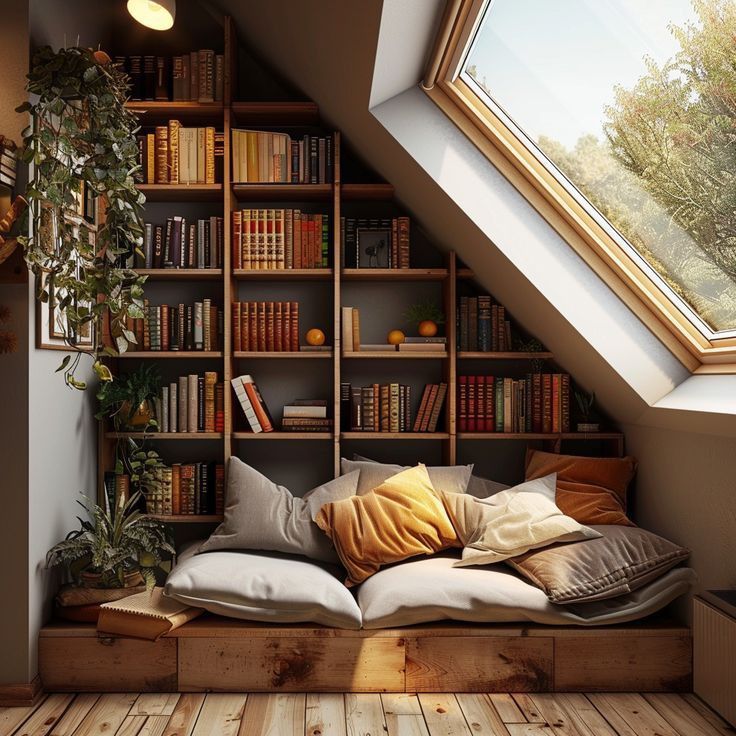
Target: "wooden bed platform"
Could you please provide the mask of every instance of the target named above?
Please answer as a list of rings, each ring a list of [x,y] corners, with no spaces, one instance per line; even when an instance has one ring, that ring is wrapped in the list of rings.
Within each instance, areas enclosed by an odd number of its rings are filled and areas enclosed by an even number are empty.
[[[395,629],[350,631],[303,624],[274,626],[207,615],[189,623],[156,642],[97,635],[94,625],[57,623],[46,626],[39,635],[39,665],[41,681],[45,691],[144,692],[261,691],[276,692],[449,692],[690,691],[692,687],[692,645],[690,629],[657,619],[623,626],[595,628],[445,623]]]

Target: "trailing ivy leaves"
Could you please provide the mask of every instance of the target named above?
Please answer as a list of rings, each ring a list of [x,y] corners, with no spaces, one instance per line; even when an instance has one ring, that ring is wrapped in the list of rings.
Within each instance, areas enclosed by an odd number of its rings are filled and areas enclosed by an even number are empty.
[[[144,196],[137,190],[133,176],[139,167],[136,134],[138,127],[136,116],[125,107],[129,86],[128,76],[116,65],[98,63],[90,49],[74,47],[54,51],[49,47],[41,47],[34,54],[26,88],[33,98],[15,109],[20,113],[30,113],[33,123],[23,133],[23,160],[33,167],[33,178],[26,192],[33,225],[31,236],[18,238],[24,248],[26,261],[39,283],[38,297],[64,316],[59,322],[66,343],[78,352],[74,359],[66,358],[60,367],[67,385],[83,390],[87,385],[75,377],[82,353],[91,353],[96,374],[104,380],[112,380],[100,362],[100,357],[127,351],[136,338],[127,328],[127,319],[143,317],[143,285],[146,279],[119,265],[121,258],[142,246]],[[85,234],[85,225],[80,223],[76,205],[86,186],[105,213],[92,242]],[[108,320],[113,347],[102,345],[103,324]],[[94,336],[92,347],[80,345],[80,336],[91,331]]]

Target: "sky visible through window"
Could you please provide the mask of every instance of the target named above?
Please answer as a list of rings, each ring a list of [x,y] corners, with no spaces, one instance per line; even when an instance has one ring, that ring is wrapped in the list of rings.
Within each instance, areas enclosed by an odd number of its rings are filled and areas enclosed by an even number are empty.
[[[730,129],[736,127],[736,71],[731,67],[736,50],[736,2],[729,0],[545,0],[491,0],[466,60],[463,75],[476,83],[513,123],[555,164],[665,282],[715,332],[736,329],[736,195],[728,192],[736,187],[736,141],[730,140]]]

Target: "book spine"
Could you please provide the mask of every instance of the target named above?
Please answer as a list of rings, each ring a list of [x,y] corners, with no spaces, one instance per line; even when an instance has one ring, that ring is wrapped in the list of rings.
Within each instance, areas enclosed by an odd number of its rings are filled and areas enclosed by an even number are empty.
[[[193,433],[198,433],[198,399],[199,383],[197,374],[189,374],[187,381],[187,393],[188,401],[187,412],[188,432]]]
[[[169,157],[168,150],[168,126],[156,126],[154,137],[155,157],[155,184],[169,184],[169,176],[168,161]]]

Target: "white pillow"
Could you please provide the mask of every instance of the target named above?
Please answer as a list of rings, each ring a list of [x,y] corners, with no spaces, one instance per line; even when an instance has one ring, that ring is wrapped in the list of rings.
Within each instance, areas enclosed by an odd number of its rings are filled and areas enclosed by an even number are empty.
[[[228,481],[224,520],[201,548],[202,552],[220,550],[261,550],[303,555],[316,560],[337,563],[339,559],[330,540],[313,521],[323,504],[344,499],[357,494],[359,471],[334,479],[312,490],[302,498],[293,496],[288,489],[273,482],[258,471],[235,457],[231,457],[228,470]]]
[[[556,483],[556,473],[524,483],[485,499],[472,500],[483,507],[477,527],[465,542],[461,560],[453,564],[457,567],[492,564],[553,543],[578,541],[600,537],[600,533],[581,524],[562,513],[555,503]]]
[[[186,604],[203,608],[212,613],[235,618],[276,623],[312,622],[332,627],[360,629],[362,620],[361,613],[353,596],[333,570],[326,566],[299,558],[285,555],[224,551],[196,554],[196,545],[179,556],[179,561],[166,580],[164,595]]]

